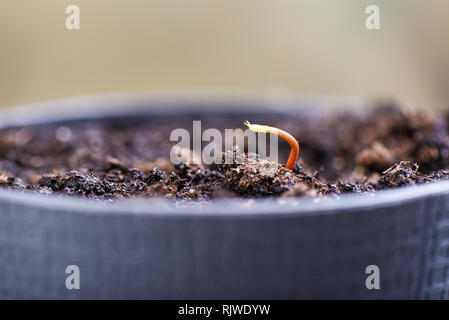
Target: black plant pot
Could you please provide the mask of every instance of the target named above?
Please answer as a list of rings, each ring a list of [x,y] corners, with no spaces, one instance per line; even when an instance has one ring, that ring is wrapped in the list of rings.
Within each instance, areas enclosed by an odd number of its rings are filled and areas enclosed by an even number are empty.
[[[449,298],[449,182],[431,184],[380,192],[373,195],[344,195],[338,201],[316,203],[312,200],[302,199],[295,205],[289,203],[281,205],[275,200],[255,201],[252,206],[243,206],[239,200],[218,201],[202,210],[175,209],[158,200],[132,201],[110,205],[82,202],[78,199],[44,198],[0,189],[0,298],[91,298],[200,299],[331,298],[382,299]],[[141,116],[156,117],[169,114],[178,117],[215,113],[221,110],[229,114],[243,114],[298,112],[319,114],[333,105],[332,101],[268,96],[223,98],[215,96],[186,95],[118,96],[79,98],[0,111],[0,127],[73,121],[91,118]],[[80,290],[68,290],[65,285],[67,265],[78,265],[80,270]],[[380,289],[368,290],[365,283],[368,276],[365,272],[368,265],[377,265],[380,271]]]

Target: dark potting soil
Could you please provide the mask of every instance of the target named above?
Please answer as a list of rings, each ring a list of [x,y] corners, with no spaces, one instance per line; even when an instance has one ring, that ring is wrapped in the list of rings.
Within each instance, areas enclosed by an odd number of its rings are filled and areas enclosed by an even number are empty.
[[[266,197],[334,197],[344,193],[361,193],[431,182],[449,178],[449,127],[448,116],[435,113],[408,113],[391,106],[383,106],[364,114],[357,114],[345,112],[317,117],[280,114],[261,115],[241,114],[218,114],[213,116],[197,114],[174,116],[115,118],[21,127],[0,130],[0,187],[46,195],[73,195],[89,198],[110,201],[118,199],[138,197],[163,197],[179,201],[206,200],[227,197],[253,198]],[[170,150],[177,142],[170,142],[170,132],[176,128],[192,129],[192,121],[202,119],[203,132],[206,128],[230,129],[243,128],[243,120],[282,128],[297,138],[301,147],[298,161],[293,172],[283,166],[290,152],[290,146],[279,139],[280,163],[273,163],[232,151],[227,151],[229,156],[240,157],[241,164],[188,165],[184,164],[174,166],[169,159]],[[272,168],[272,174],[265,174],[268,167]]]

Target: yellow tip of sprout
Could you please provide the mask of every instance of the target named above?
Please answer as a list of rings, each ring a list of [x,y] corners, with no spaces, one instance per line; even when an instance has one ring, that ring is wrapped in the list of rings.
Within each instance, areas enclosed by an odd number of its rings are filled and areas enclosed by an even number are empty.
[[[264,125],[255,124],[251,124],[249,121],[245,121],[244,123],[251,131],[256,132],[269,133],[274,132],[279,129],[272,127]]]
[[[287,169],[293,170],[299,153],[299,144],[295,138],[290,134],[282,130],[277,128],[264,125],[252,124],[248,121],[243,122],[251,131],[255,132],[259,132],[275,134],[280,137],[286,140],[291,146],[291,150],[289,158],[286,165]]]

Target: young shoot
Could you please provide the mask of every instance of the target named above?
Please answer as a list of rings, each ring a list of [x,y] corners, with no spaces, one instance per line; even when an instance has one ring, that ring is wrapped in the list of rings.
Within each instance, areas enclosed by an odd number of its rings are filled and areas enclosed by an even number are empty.
[[[287,141],[291,147],[291,150],[286,166],[289,170],[293,170],[297,159],[299,154],[299,145],[296,139],[290,134],[282,130],[277,128],[264,125],[252,124],[248,121],[243,123],[252,131],[257,133],[258,132],[268,133],[275,134],[280,137]]]

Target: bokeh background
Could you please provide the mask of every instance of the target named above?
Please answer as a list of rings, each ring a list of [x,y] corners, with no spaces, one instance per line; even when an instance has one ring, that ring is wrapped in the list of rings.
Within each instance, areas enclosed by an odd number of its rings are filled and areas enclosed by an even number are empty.
[[[343,1],[323,0],[72,0],[0,0],[0,107],[72,96],[114,92],[189,90],[290,90],[295,92],[394,99],[405,105],[424,108],[449,106],[449,0],[347,0]],[[379,5],[381,12],[381,30],[371,32],[365,28],[365,7],[370,4]],[[81,30],[70,31],[65,28],[65,7],[70,4],[79,5],[81,13]]]

